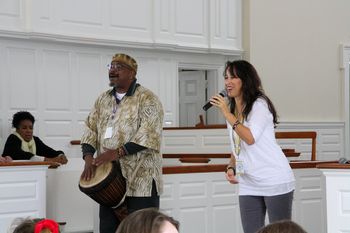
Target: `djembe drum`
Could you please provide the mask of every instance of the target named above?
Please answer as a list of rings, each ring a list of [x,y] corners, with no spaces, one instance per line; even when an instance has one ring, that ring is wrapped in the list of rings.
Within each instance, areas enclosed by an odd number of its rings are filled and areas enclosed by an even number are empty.
[[[80,179],[79,186],[80,190],[98,203],[105,206],[109,207],[116,208],[122,204],[124,200],[126,191],[126,181],[122,174],[119,161],[115,161],[111,162],[105,163],[96,168],[95,175],[92,179],[88,180],[88,181]]]

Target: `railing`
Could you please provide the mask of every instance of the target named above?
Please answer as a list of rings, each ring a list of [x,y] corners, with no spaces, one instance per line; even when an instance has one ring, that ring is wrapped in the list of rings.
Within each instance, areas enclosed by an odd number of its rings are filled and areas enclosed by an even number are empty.
[[[187,163],[191,165],[181,166],[169,166],[163,167],[163,174],[191,173],[204,172],[217,172],[224,171],[227,165],[225,164],[207,164],[211,159],[224,158],[228,158],[231,156],[229,153],[213,154],[206,154],[200,153],[196,154],[190,153],[179,153],[173,154],[167,153],[162,155],[164,159],[178,158],[181,162],[185,164]],[[331,162],[338,162],[336,161],[316,161],[316,141],[317,133],[313,131],[302,131],[300,132],[276,132],[275,135],[277,139],[311,139],[311,160],[307,160],[291,161],[290,166],[294,169],[310,168],[314,168],[319,165]],[[191,130],[195,129],[199,130],[204,129],[222,129],[228,127],[224,124],[216,125],[206,125],[198,124],[194,127],[174,127],[162,128],[165,130]],[[300,153],[288,148],[289,149],[281,149],[287,157],[296,157],[300,156]],[[71,143],[73,145],[80,145],[80,140],[72,140]],[[202,165],[192,165],[193,164],[198,163]]]

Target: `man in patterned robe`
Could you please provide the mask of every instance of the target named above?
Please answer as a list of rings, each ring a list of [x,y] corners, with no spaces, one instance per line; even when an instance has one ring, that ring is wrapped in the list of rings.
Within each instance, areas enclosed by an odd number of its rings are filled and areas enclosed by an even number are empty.
[[[141,209],[151,207],[159,208],[159,196],[162,191],[162,173],[161,166],[162,158],[160,153],[161,139],[163,120],[163,109],[160,101],[156,95],[136,82],[137,64],[133,58],[125,54],[116,54],[112,59],[109,69],[109,77],[111,89],[101,94],[97,99],[88,117],[85,122],[86,126],[81,141],[83,157],[85,161],[85,167],[81,177],[82,180],[89,180],[94,176],[96,167],[107,162],[115,160],[119,160],[122,173],[126,180],[127,186],[125,203],[127,208],[128,213]],[[119,225],[120,220],[116,218],[114,209],[100,205],[100,233],[114,233]],[[96,151],[97,156],[93,157]]]

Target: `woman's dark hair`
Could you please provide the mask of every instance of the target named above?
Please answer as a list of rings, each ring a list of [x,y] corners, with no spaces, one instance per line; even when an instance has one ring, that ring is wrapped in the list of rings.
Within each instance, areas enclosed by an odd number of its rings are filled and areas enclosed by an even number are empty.
[[[278,221],[270,224],[260,229],[257,233],[307,233],[303,228],[296,223],[290,220],[281,220],[283,221]]]
[[[154,208],[145,208],[147,209],[142,209],[134,212],[129,215],[122,221],[117,230],[116,233],[160,233],[161,226],[167,221],[171,223],[179,231],[179,222],[175,220],[171,217],[167,215],[162,213],[158,210]]]
[[[243,100],[245,105],[243,110],[243,114],[244,118],[247,118],[250,112],[255,101],[259,98],[263,98],[267,103],[269,109],[273,116],[273,121],[274,125],[278,124],[278,118],[277,113],[273,104],[269,98],[265,94],[262,85],[261,80],[255,68],[248,62],[244,60],[237,60],[232,62],[228,61],[225,66],[224,76],[226,76],[226,71],[229,71],[230,75],[240,78],[242,82],[242,90]],[[234,113],[235,107],[235,102],[234,98],[230,98],[230,109],[231,113]]]
[[[43,219],[37,218],[33,219],[26,219],[20,224],[16,227],[13,233],[33,233],[35,229],[35,224],[42,220]]]
[[[28,120],[32,122],[33,125],[35,121],[35,120],[34,116],[30,113],[26,111],[20,111],[18,112],[13,115],[12,126],[17,129],[18,129],[19,126],[21,121],[26,120]]]
[[[60,232],[59,226],[57,222],[53,220],[49,219],[36,218],[32,219],[28,218],[21,221],[16,227],[13,232],[14,233],[34,233],[36,229],[40,231],[40,233],[49,233],[56,232],[56,229]]]

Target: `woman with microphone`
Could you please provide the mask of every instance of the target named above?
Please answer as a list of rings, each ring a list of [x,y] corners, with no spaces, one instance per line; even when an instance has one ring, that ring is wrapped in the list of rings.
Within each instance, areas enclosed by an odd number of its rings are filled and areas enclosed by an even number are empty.
[[[276,141],[274,129],[276,124],[278,123],[276,110],[270,99],[264,93],[258,73],[252,65],[246,61],[240,60],[226,63],[224,75],[228,104],[224,97],[218,94],[212,97],[210,101],[212,105],[218,107],[225,118],[227,123],[227,127],[231,144],[232,154],[229,164],[226,169],[226,179],[233,184],[239,184],[239,200],[241,219],[243,227],[245,233],[253,233],[264,226],[266,211],[268,214],[270,223],[285,219],[291,219],[293,195],[295,187],[295,181],[294,176],[287,159]]]

